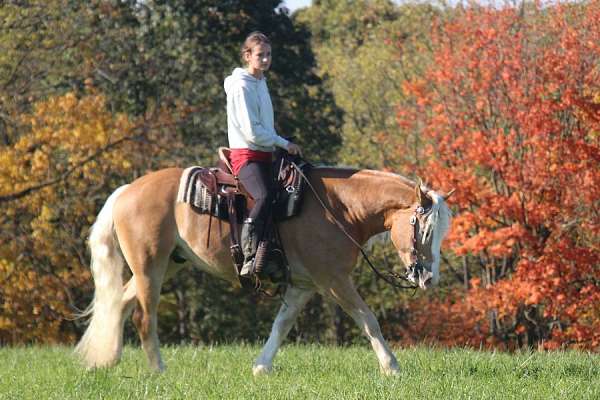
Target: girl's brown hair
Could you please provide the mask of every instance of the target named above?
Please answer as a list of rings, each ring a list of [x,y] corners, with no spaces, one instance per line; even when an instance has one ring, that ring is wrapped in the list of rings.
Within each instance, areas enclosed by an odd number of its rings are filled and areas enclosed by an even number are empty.
[[[244,57],[246,53],[251,52],[254,46],[260,44],[264,44],[271,45],[269,38],[263,33],[258,31],[254,31],[248,35],[243,44],[241,48],[241,54],[240,52],[241,58],[243,63],[246,63]]]

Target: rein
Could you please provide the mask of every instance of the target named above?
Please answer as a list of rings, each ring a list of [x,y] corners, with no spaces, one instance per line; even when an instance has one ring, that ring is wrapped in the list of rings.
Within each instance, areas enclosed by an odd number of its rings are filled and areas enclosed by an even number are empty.
[[[415,289],[419,287],[415,285],[405,277],[392,271],[385,275],[378,270],[371,262],[361,245],[351,236],[329,208],[320,197],[311,183],[301,169],[297,166],[295,162],[290,161],[293,166],[299,173],[306,182],[320,204],[327,213],[329,213],[337,227],[342,231],[359,250],[369,266],[377,277],[396,288],[403,289]],[[400,280],[410,283],[410,287],[397,282]],[[414,242],[417,239],[413,238],[413,252],[415,252],[415,259],[416,257],[416,248]]]

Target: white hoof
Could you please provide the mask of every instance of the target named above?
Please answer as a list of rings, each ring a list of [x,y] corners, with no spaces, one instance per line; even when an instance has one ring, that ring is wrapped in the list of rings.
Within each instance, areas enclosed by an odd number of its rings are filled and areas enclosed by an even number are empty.
[[[157,364],[154,364],[150,366],[150,368],[154,373],[158,373],[160,374],[165,372],[166,371],[166,367],[164,363],[162,361]]]
[[[262,365],[255,365],[253,368],[253,375],[255,376],[266,375],[271,373],[272,372],[272,368],[270,366]]]
[[[390,368],[381,368],[381,373],[386,376],[395,376],[399,375],[400,371],[398,367],[394,367]]]

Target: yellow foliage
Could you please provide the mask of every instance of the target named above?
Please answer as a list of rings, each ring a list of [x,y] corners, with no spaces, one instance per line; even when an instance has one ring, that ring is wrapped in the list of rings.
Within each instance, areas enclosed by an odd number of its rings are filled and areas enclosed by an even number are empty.
[[[105,98],[100,94],[94,93],[79,97],[72,92],[34,104],[31,113],[18,117],[25,130],[11,146],[0,147],[0,196],[6,196],[30,188],[36,188],[25,197],[3,203],[2,226],[0,234],[0,307],[3,311],[0,317],[0,343],[24,343],[41,340],[48,343],[69,342],[75,339],[73,329],[65,329],[64,319],[72,316],[72,298],[84,298],[81,293],[89,293],[90,277],[85,244],[89,227],[106,198],[115,188],[130,180],[133,172],[143,170],[146,162],[159,154],[170,138],[161,131],[146,125],[144,131],[146,141],[132,140],[142,133],[136,128],[143,123],[122,114],[112,114],[105,105]],[[168,115],[158,113],[156,123],[161,126],[168,122]]]

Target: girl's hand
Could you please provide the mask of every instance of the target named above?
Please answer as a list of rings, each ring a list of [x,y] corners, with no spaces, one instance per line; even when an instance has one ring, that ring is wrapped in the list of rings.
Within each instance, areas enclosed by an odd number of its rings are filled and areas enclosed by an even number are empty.
[[[302,157],[302,152],[300,146],[290,142],[288,145],[287,150],[288,153],[292,155],[298,155]]]

